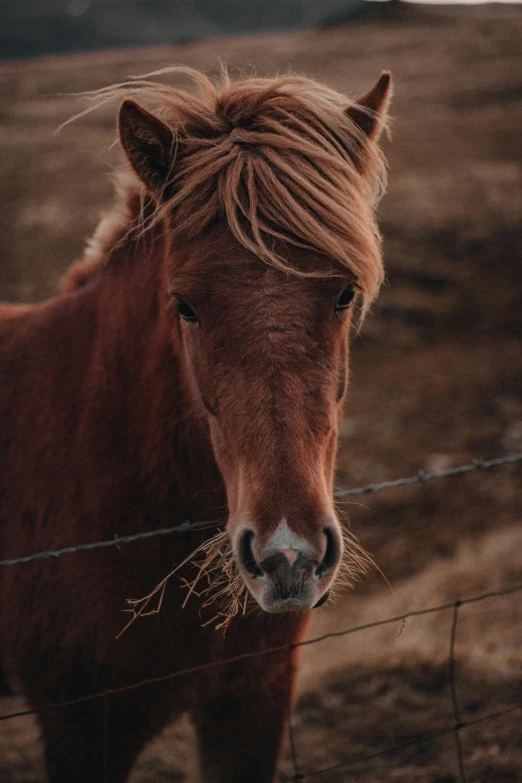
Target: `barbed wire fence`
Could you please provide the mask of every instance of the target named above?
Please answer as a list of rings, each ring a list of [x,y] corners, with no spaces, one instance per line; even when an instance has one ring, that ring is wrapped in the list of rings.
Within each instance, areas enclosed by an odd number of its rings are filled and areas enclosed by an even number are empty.
[[[177,533],[184,533],[222,525],[222,523],[205,521],[191,522],[187,520],[177,525],[125,536],[116,535],[111,539],[77,545],[54,550],[48,550],[12,559],[0,560],[0,567],[4,567],[32,562],[37,560],[57,558],[64,555],[104,548],[117,547],[135,542]],[[437,479],[462,475],[475,471],[485,471],[498,467],[510,465],[522,461],[522,453],[510,455],[489,460],[476,460],[472,463],[438,471],[429,472],[419,471],[413,475],[395,480],[371,484],[353,489],[339,490],[334,493],[335,499],[340,500],[351,497],[374,493],[388,489],[417,484],[422,484]]]
[[[516,584],[506,588],[468,597],[337,631],[330,632],[292,644],[281,645],[243,653],[180,670],[161,676],[148,678],[131,684],[90,694],[62,702],[52,702],[33,708],[0,715],[0,722],[35,714],[48,710],[60,709],[97,700],[105,700],[104,721],[106,726],[109,701],[111,696],[238,662],[318,644],[330,639],[343,637],[370,629],[403,622],[408,619],[452,610],[452,619],[450,629],[448,660],[448,675],[453,721],[450,725],[432,732],[423,733],[366,755],[360,755],[329,766],[302,772],[298,756],[295,727],[291,718],[289,722],[289,745],[293,774],[292,781],[300,781],[343,770],[343,772],[400,750],[433,741],[442,736],[452,734],[454,738],[459,783],[468,783],[460,733],[467,728],[521,711],[522,703],[469,720],[463,720],[459,701],[456,674],[455,648],[460,610],[464,606],[515,593],[522,592],[522,584]],[[112,539],[82,544],[55,550],[48,550],[0,561],[1,568],[103,548],[117,547],[159,536],[183,533],[215,526],[220,523],[198,522],[187,522],[178,525],[127,536],[116,536]],[[423,483],[437,479],[467,474],[473,471],[487,470],[522,462],[522,452],[489,460],[481,460],[440,471],[427,472],[419,471],[411,476],[336,492],[336,499],[358,496],[398,487]]]

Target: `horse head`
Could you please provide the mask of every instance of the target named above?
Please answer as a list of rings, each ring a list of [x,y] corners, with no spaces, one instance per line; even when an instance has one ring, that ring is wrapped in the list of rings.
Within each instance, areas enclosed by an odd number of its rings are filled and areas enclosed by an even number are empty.
[[[382,275],[380,243],[373,212],[384,180],[384,165],[378,144],[390,95],[390,74],[384,73],[370,93],[352,102],[306,79],[254,80],[225,85],[220,93],[208,83],[204,99],[187,102],[175,97],[161,119],[133,100],[125,100],[119,113],[120,138],[131,165],[155,203],[155,217],[166,225],[165,280],[173,301],[172,335],[182,354],[194,402],[208,429],[215,458],[225,483],[228,503],[228,530],[235,560],[249,592],[266,612],[304,611],[325,601],[343,557],[343,538],[333,501],[333,489],[338,419],[347,388],[349,336],[357,308],[363,314],[377,291]],[[348,544],[345,559],[355,555]]]

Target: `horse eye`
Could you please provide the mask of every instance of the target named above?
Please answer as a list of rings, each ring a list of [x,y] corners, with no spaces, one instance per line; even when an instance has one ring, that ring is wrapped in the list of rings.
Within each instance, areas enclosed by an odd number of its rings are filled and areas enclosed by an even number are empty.
[[[337,302],[335,308],[335,312],[340,312],[348,309],[354,298],[355,294],[354,287],[350,284],[342,293]]]
[[[178,297],[177,309],[179,314],[186,322],[195,323],[199,323],[199,320],[194,312],[190,306],[182,299]]]

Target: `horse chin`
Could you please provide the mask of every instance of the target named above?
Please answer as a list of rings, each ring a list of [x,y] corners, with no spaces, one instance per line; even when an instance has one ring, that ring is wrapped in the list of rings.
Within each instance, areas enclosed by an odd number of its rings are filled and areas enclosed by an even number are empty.
[[[306,603],[298,599],[288,598],[290,599],[283,599],[270,602],[264,602],[260,605],[265,612],[271,614],[296,613],[301,613],[309,611],[312,607]]]
[[[318,598],[315,590],[308,590],[298,594],[290,594],[283,597],[275,592],[275,595],[267,584],[265,589],[255,589],[247,583],[248,589],[252,596],[263,611],[270,614],[297,613],[304,613],[324,604],[329,596],[329,589]]]

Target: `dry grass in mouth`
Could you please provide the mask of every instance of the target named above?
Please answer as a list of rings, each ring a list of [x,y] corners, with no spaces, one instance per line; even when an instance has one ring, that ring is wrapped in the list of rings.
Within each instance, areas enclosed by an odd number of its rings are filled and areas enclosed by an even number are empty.
[[[232,547],[227,531],[219,530],[215,535],[201,544],[184,560],[173,568],[156,586],[150,593],[140,599],[126,599],[127,607],[124,611],[132,614],[129,621],[119,633],[116,638],[120,637],[138,618],[158,614],[162,607],[168,580],[180,571],[182,567],[190,563],[198,569],[196,575],[190,583],[185,577],[181,578],[182,588],[188,590],[181,606],[185,608],[191,596],[195,596],[201,600],[200,610],[216,604],[216,614],[202,624],[202,628],[215,622],[215,630],[222,630],[224,634],[235,616],[239,615],[246,616],[250,595],[233,556]],[[336,588],[352,588],[355,582],[359,581],[372,570],[382,573],[370,555],[346,526],[341,526],[343,541],[343,555],[335,581]]]
[[[188,591],[182,605],[184,609],[192,594],[202,600],[201,609],[217,604],[217,613],[201,625],[204,627],[216,621],[215,629],[225,632],[233,618],[239,614],[246,615],[249,593],[233,557],[232,547],[228,533],[220,529],[214,536],[201,544],[184,560],[173,568],[149,594],[138,599],[125,599],[128,607],[122,611],[132,613],[130,620],[118,634],[117,639],[140,617],[158,614],[161,610],[168,580],[180,571],[182,567],[190,563],[197,567],[196,577],[190,582],[182,577],[182,587]]]
[[[239,614],[244,616],[247,611],[249,593],[233,557],[232,547],[228,533],[224,531],[219,531],[216,535],[198,547],[193,554],[192,561],[197,567],[198,571],[194,580],[190,583],[183,579],[183,585],[188,591],[183,602],[183,609],[193,594],[202,599],[202,608],[217,604],[217,612],[215,616],[205,622],[203,627],[216,621],[215,631],[221,629],[225,632],[233,618]]]

